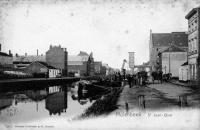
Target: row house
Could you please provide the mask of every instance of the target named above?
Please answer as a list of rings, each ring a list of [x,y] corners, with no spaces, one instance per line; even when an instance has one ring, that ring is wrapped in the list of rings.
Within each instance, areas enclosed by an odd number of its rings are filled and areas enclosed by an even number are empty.
[[[200,7],[196,7],[198,8],[193,8],[185,17],[188,21],[188,47],[189,45],[188,54],[188,63],[190,76],[190,80],[191,84],[200,84],[200,72],[199,68],[200,64],[200,50],[199,52],[200,46],[199,47],[200,37],[199,33],[200,29]]]

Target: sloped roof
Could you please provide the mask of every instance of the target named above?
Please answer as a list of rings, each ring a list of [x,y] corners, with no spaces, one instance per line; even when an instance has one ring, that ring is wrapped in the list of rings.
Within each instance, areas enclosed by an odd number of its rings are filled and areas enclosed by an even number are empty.
[[[83,65],[83,62],[88,61],[89,56],[82,56],[72,55],[68,55],[68,65]]]
[[[200,6],[195,8],[194,8],[184,17],[187,19],[189,19],[193,14],[197,12],[197,10],[198,8],[199,10]]]
[[[154,46],[170,46],[172,44],[177,45],[175,46],[186,47],[188,46],[188,34],[187,34],[184,32],[174,32],[170,33],[152,33],[152,41]]]
[[[13,57],[7,54],[8,53],[1,52],[0,51],[0,56],[2,56]]]
[[[36,56],[38,55],[29,55],[27,56],[17,56],[17,57],[15,56],[13,57],[13,61],[25,62],[29,62],[40,61],[45,62],[46,60],[46,56],[44,55],[41,56],[41,55]]]
[[[182,66],[188,65],[188,62],[186,62],[181,65]]]
[[[46,63],[47,62],[35,61],[38,62],[49,69],[56,69],[56,68]]]
[[[187,52],[182,49],[174,45],[172,45],[160,53],[169,52]]]
[[[82,51],[79,51],[81,52],[77,55],[80,56],[89,56],[86,52]]]

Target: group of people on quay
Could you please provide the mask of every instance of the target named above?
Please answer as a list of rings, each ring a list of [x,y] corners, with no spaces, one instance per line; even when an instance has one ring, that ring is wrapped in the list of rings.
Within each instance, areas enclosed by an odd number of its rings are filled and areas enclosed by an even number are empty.
[[[138,72],[134,74],[128,74],[124,75],[119,72],[115,73],[114,75],[110,76],[109,80],[123,82],[121,83],[127,82],[131,89],[132,86],[146,86],[144,85],[151,83],[149,82],[154,83],[155,83],[156,80],[158,82],[156,83],[161,83],[162,85],[163,81],[171,80],[171,76],[170,72],[169,74],[163,74],[163,72],[161,71],[154,71],[150,73],[149,73],[145,71],[141,71],[139,72]]]
[[[119,72],[114,74],[115,75],[110,76],[110,80],[115,81],[117,81],[122,82],[122,86],[126,81],[128,83],[130,87],[135,86],[133,85],[138,86],[138,85],[141,86],[148,84],[147,83],[148,76],[146,71],[143,71],[139,72],[135,74],[129,74],[123,75]]]

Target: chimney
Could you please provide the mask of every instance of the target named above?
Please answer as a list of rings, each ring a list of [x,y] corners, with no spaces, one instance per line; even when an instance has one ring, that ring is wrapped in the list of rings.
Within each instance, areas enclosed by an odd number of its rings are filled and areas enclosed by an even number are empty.
[[[0,53],[1,51],[1,43],[0,45]]]
[[[10,57],[12,54],[10,49],[9,52]]]
[[[52,45],[50,45],[50,49],[52,49]]]
[[[27,57],[27,53],[25,53],[25,57]]]
[[[37,57],[38,55],[38,48],[37,50]]]

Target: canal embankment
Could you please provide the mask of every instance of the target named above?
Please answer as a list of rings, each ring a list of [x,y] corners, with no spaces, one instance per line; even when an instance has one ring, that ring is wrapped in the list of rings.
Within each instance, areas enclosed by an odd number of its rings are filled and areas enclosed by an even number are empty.
[[[99,93],[100,97],[95,100],[93,104],[89,107],[80,115],[74,118],[73,120],[78,120],[88,118],[96,117],[102,115],[107,115],[111,112],[117,109],[117,104],[116,106],[119,96],[123,89],[123,86],[121,86],[121,82],[114,82],[109,83],[110,85],[111,86],[107,86],[108,81],[106,84],[104,82],[104,86],[99,85],[95,85],[95,87],[100,87],[101,89],[103,88],[105,90],[103,94],[101,93]],[[95,95],[98,96],[98,95],[99,94]]]
[[[98,79],[98,77],[96,76],[92,76],[88,77],[70,77],[54,78],[34,78],[18,79],[14,79],[4,80],[0,80],[0,85],[1,89],[3,87],[24,86],[32,86],[40,84],[41,85],[47,85],[45,84],[51,85],[55,85],[64,84],[71,83],[81,80],[79,79],[86,80],[91,80]]]

